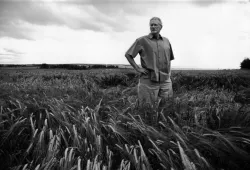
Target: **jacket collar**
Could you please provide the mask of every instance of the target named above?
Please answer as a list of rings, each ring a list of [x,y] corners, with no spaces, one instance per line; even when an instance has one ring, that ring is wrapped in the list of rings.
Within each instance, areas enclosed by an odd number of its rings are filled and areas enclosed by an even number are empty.
[[[148,38],[153,39],[153,37],[152,33],[149,33],[148,36]],[[159,33],[159,39],[163,39],[161,35]]]

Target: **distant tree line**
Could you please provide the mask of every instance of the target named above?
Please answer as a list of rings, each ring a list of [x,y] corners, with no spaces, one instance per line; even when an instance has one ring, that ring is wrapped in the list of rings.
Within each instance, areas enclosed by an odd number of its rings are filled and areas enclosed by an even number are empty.
[[[249,58],[245,58],[241,63],[240,67],[242,68],[240,69],[250,69],[250,59]]]
[[[31,65],[27,64],[29,65],[21,64],[0,64],[0,67],[28,67],[33,66],[38,67],[42,69],[52,69],[59,68],[63,69],[78,70],[96,69],[101,68],[118,68],[118,66],[114,65],[103,65],[99,64],[93,65],[85,65],[69,64],[48,64],[44,63],[42,64],[33,64]]]
[[[91,69],[98,68],[118,68],[118,66],[112,65],[91,65],[89,66]]]
[[[0,67],[26,67],[28,65],[24,65],[14,64],[0,64]]]
[[[67,64],[48,64],[44,63],[40,65],[40,68],[44,69],[48,69],[51,68],[49,69],[59,68],[73,70],[85,70],[90,69],[105,68],[118,68],[118,66],[112,65],[83,65]]]
[[[81,65],[64,64],[48,64],[42,63],[44,64],[41,64],[40,68],[43,69],[50,69],[59,68],[77,70],[86,70],[87,68],[87,66]]]

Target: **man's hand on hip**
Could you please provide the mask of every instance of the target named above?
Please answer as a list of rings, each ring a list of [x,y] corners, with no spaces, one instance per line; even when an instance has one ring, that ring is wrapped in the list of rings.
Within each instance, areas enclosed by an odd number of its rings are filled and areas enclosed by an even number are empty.
[[[142,74],[146,75],[149,74],[149,71],[144,68],[138,68],[138,70],[137,71]]]
[[[130,55],[127,54],[125,55],[127,59],[131,65],[137,72],[145,75],[149,74],[149,71],[148,70],[144,68],[140,68],[135,62],[133,57]]]

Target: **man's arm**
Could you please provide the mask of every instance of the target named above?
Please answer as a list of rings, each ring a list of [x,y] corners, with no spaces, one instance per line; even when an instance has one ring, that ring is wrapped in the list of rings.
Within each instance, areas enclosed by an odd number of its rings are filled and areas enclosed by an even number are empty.
[[[144,74],[148,74],[148,70],[144,69],[145,68],[140,68],[136,63],[134,60],[134,59],[131,55],[127,54],[125,56],[133,68],[138,72]]]
[[[142,49],[142,48],[138,39],[136,39],[136,40],[128,50],[125,54],[125,56],[133,68],[138,72],[144,74],[148,74],[148,71],[146,69],[142,68],[141,68],[135,63],[134,59],[137,55]]]

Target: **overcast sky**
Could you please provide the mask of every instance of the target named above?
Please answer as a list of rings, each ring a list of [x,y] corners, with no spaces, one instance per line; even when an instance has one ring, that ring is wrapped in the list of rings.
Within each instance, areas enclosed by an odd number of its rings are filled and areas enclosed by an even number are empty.
[[[0,0],[0,64],[20,64],[61,63],[83,63],[118,64],[129,64],[124,55],[136,38],[149,34],[149,19],[155,16],[160,17],[163,23],[163,28],[160,35],[167,37],[171,42],[175,58],[172,62],[172,67],[211,68],[239,68],[241,61],[246,57],[250,58],[250,4],[249,0],[181,0],[177,1],[171,0],[74,0]],[[136,56],[136,62],[140,65],[140,56]]]

